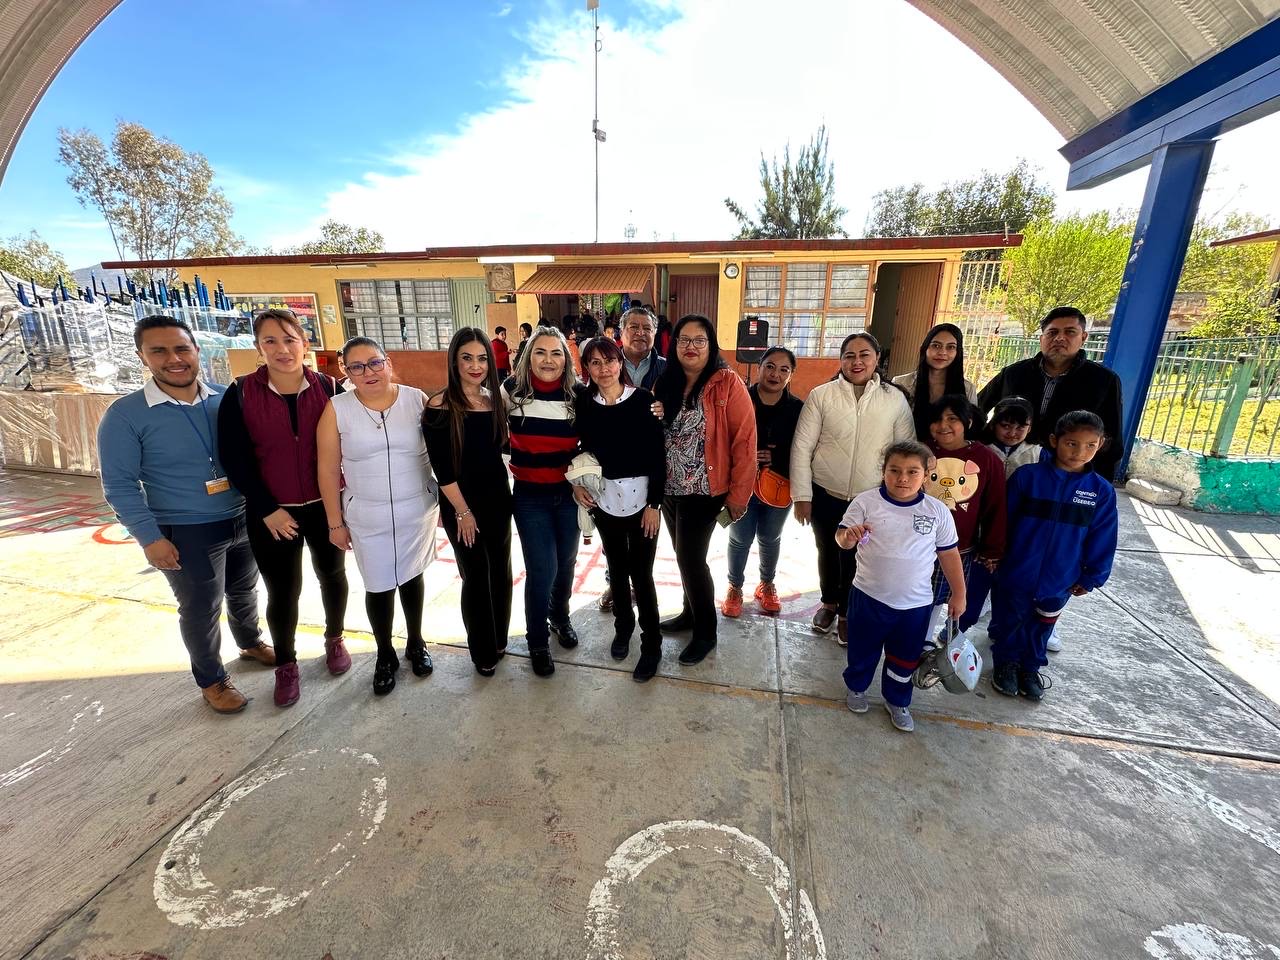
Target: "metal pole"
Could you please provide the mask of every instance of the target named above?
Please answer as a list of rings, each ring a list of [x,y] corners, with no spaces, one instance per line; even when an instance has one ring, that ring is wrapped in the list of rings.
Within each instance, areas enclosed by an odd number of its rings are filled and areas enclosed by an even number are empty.
[[[600,143],[598,131],[598,57],[600,50],[600,42],[598,20],[598,9],[593,9],[594,45],[594,79],[593,84],[594,90],[593,123],[592,127],[595,156],[595,200],[594,204],[595,220],[594,240],[598,243],[599,239],[599,149]]]

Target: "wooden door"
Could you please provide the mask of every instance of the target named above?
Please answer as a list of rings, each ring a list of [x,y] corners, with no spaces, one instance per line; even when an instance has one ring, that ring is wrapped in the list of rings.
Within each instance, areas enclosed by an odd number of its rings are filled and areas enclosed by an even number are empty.
[[[674,307],[670,318],[673,323],[681,317],[691,314],[699,314],[706,317],[715,325],[717,321],[718,293],[718,276],[708,275],[683,275],[673,274],[670,278],[670,294],[674,299]]]
[[[920,343],[935,321],[937,299],[942,273],[942,263],[905,264],[900,274],[897,304],[894,318],[888,374],[892,377],[914,370],[918,364]]]

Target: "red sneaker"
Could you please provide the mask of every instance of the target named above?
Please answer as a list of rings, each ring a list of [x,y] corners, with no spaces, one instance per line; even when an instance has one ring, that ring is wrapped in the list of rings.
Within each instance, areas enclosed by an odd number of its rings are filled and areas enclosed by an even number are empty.
[[[300,690],[299,673],[297,663],[293,662],[277,667],[275,673],[274,703],[279,707],[287,707],[297,702],[300,696]]]
[[[737,618],[741,616],[743,605],[743,595],[741,589],[730,585],[721,607],[721,611],[724,616],[732,618]]]
[[[755,591],[754,597],[761,610],[766,613],[775,614],[781,612],[782,606],[773,583],[760,583]]]
[[[330,673],[335,676],[340,675],[348,671],[352,664],[351,657],[345,647],[344,638],[340,636],[336,638],[325,638],[326,664]]]

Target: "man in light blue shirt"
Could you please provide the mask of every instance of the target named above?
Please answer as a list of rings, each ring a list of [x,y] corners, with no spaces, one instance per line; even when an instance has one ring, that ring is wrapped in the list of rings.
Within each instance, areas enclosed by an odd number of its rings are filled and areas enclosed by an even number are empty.
[[[199,381],[199,350],[189,326],[167,315],[141,318],[134,333],[138,354],[153,376],[142,389],[121,398],[109,407],[99,427],[98,440],[104,494],[119,520],[143,549],[147,561],[166,575],[178,604],[180,632],[190,655],[192,672],[207,704],[221,713],[242,710],[248,701],[233,685],[222,663],[220,615],[225,601],[230,628],[243,658],[274,666],[274,650],[261,640],[256,591],[258,572],[248,541],[243,497],[231,487],[217,455],[217,410],[225,388]]]

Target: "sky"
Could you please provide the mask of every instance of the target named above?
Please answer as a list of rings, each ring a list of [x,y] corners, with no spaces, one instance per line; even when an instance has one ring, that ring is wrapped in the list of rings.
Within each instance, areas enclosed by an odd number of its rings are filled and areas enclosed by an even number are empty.
[[[594,237],[593,28],[584,3],[555,0],[183,0],[125,0],[82,45],[55,80],[26,128],[0,188],[0,238],[37,229],[75,268],[116,256],[98,212],[78,205],[56,156],[58,127],[88,127],[108,141],[116,119],[128,119],[207,157],[235,210],[233,229],[253,245],[278,247],[308,240],[326,218],[380,230],[390,251],[459,244],[591,241]],[[799,148],[825,123],[846,232],[860,237],[876,191],[919,180],[931,187],[1027,159],[1055,189],[1066,183],[1061,137],[1012,86],[958,40],[901,0],[600,0],[599,118],[608,140],[599,147],[599,240],[623,240],[629,223],[640,240],[728,238],[737,232],[725,196],[753,211],[759,196],[759,158]],[[1280,114],[1220,140],[1201,213],[1251,212],[1280,227],[1280,178],[1275,174]],[[1136,210],[1147,178],[1144,169],[1091,191],[1059,192],[1059,210]]]

